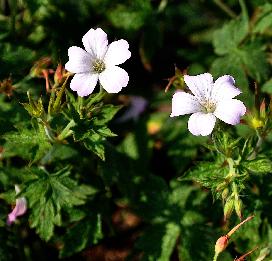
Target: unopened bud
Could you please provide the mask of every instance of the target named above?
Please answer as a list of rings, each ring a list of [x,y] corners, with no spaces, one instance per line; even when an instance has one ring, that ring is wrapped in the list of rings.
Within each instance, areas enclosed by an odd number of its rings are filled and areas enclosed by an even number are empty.
[[[223,252],[226,248],[228,244],[229,238],[226,234],[225,236],[221,236],[217,241],[215,245],[215,253],[219,254],[219,253]]]
[[[226,187],[222,192],[221,196],[223,200],[224,201],[225,201],[229,194],[229,189]]]
[[[64,78],[64,74],[65,70],[63,66],[60,64],[58,64],[57,68],[54,75],[54,82],[59,85],[63,83]]]
[[[226,202],[224,208],[224,220],[226,221],[231,215],[234,209],[234,202],[233,197],[229,197]]]
[[[262,118],[266,118],[267,114],[266,116],[266,106],[264,98],[260,106],[260,117]]]
[[[42,58],[35,62],[35,63],[31,69],[30,72],[30,76],[33,77],[43,77],[43,72],[42,72],[43,70],[48,68],[48,67],[51,63],[52,62],[50,57],[42,57]]]
[[[217,184],[216,191],[220,191],[225,189],[227,185],[227,184],[225,181],[223,182],[218,185]]]
[[[234,205],[235,211],[239,218],[242,219],[242,214],[243,204],[241,200],[241,199],[238,198],[238,199],[234,201]]]

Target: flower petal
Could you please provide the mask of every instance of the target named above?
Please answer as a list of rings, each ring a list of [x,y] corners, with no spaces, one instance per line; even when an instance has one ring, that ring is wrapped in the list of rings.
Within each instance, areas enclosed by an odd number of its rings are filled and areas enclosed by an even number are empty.
[[[239,89],[234,86],[235,82],[234,78],[232,76],[228,75],[225,75],[220,77],[215,81],[214,86],[212,93],[212,95],[215,101],[219,101],[223,99],[231,99],[240,94],[241,92]]]
[[[16,199],[16,205],[14,209],[12,211],[8,216],[7,220],[7,224],[10,225],[15,221],[17,217],[23,215],[27,210],[27,202],[25,198],[23,197],[21,198]]]
[[[92,56],[86,52],[86,51],[81,48],[76,46],[73,46],[68,49],[68,52],[69,60],[65,65],[65,69],[73,73],[81,73],[88,72],[91,70],[91,66]]]
[[[14,211],[15,214],[16,212],[16,216],[20,216],[24,214],[26,212],[27,208],[27,202],[25,198],[23,197],[21,198],[16,199],[16,205]]]
[[[192,95],[191,94],[180,91],[174,94],[172,100],[172,112],[170,116],[171,117],[182,115],[189,114],[201,111],[201,106],[196,98]]]
[[[130,95],[131,102],[130,100],[130,105],[123,115],[116,120],[119,123],[127,121],[131,119],[137,121],[141,113],[144,112],[145,108],[146,108],[148,103],[146,99],[140,96],[138,96],[132,95],[131,97]]]
[[[239,124],[240,120],[241,117],[245,114],[246,110],[246,108],[244,104],[240,101],[236,99],[230,99],[226,100],[223,100],[218,103],[215,112],[214,110],[214,115],[221,120],[229,124],[234,125]]]
[[[98,79],[98,74],[83,73],[81,74],[75,74],[71,82],[70,86],[73,91],[77,91],[78,95],[82,97],[85,96],[86,96],[92,93],[97,83]]]
[[[104,61],[107,67],[107,65],[113,66],[111,65],[118,65],[123,63],[128,59],[131,57],[131,52],[128,50],[129,46],[128,42],[126,40],[120,39],[122,40],[115,41],[110,44],[106,53],[104,60]]]
[[[100,28],[95,29],[97,30],[91,29],[83,36],[82,41],[86,51],[91,54],[91,55],[97,59],[99,59],[103,60],[107,50],[108,46],[108,43],[107,34]]]
[[[117,66],[113,66],[108,68],[99,75],[99,79],[102,86],[108,93],[118,93],[120,90],[121,92],[122,87],[126,87],[128,83],[129,79],[129,77],[126,71],[121,68]]]
[[[184,75],[184,80],[186,84],[194,95],[201,101],[207,100],[211,95],[211,94],[213,87],[213,79],[212,75],[208,73],[203,73],[205,74],[202,74],[194,76]]]
[[[216,117],[211,113],[207,113],[197,112],[190,116],[188,123],[188,128],[190,132],[194,135],[198,136],[200,135],[205,136],[210,135],[214,127],[216,121]]]

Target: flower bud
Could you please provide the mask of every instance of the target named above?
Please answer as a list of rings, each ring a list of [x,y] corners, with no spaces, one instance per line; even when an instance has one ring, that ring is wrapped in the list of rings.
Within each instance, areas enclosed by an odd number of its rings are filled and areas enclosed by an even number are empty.
[[[242,214],[243,204],[241,200],[241,199],[238,198],[238,199],[234,201],[234,205],[235,211],[239,218],[242,219]]]
[[[57,68],[54,75],[54,82],[59,85],[63,83],[64,79],[64,75],[65,71],[64,67],[60,64],[58,64]]]
[[[231,215],[234,209],[234,201],[233,197],[229,197],[226,202],[224,208],[224,220],[226,221]]]
[[[222,192],[221,196],[223,200],[224,201],[225,201],[229,194],[229,189],[227,186]]]
[[[217,241],[215,245],[215,253],[218,254],[224,251],[226,248],[228,244],[229,238],[226,234],[225,236],[221,236]]]
[[[52,62],[51,58],[49,57],[42,57],[42,58],[35,62],[35,63],[31,69],[30,72],[30,76],[32,77],[36,77],[40,78],[43,77],[43,70],[48,68],[48,67]]]
[[[225,189],[227,185],[227,184],[225,181],[217,185],[216,190],[216,191],[220,191]]]
[[[266,108],[265,99],[263,99],[260,105],[260,116],[261,118],[265,118],[267,116],[266,112]]]

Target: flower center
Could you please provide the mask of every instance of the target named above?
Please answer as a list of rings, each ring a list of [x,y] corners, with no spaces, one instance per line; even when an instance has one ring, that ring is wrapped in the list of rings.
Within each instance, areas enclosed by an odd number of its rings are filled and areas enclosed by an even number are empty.
[[[98,73],[102,73],[105,69],[105,63],[103,61],[99,60],[95,60],[92,65],[92,68],[94,72]]]
[[[208,100],[202,105],[203,107],[204,112],[208,113],[212,113],[214,112],[216,108],[216,104],[213,102]]]

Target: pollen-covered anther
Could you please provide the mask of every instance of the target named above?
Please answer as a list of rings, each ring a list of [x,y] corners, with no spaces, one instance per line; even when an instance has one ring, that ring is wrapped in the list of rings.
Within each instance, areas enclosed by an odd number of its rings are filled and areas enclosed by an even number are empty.
[[[92,65],[92,70],[96,73],[102,73],[106,68],[105,63],[103,61],[99,60],[95,60]]]
[[[214,102],[210,101],[206,101],[203,105],[204,112],[208,113],[212,113],[214,112],[216,108],[216,104]]]

